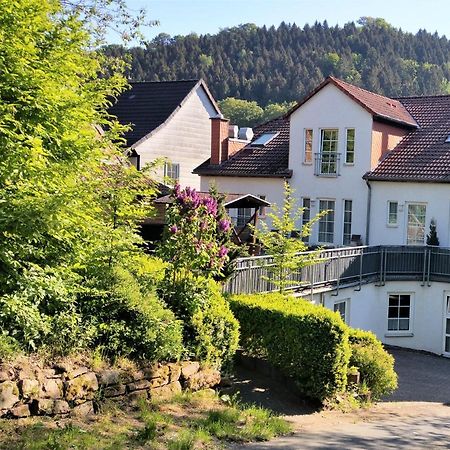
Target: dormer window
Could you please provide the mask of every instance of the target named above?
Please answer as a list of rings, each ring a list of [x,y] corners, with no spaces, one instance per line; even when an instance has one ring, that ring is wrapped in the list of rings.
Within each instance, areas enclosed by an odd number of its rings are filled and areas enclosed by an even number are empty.
[[[254,146],[259,147],[263,147],[272,141],[279,133],[277,132],[274,132],[270,133],[265,133],[260,136],[254,141],[253,141],[251,145]]]

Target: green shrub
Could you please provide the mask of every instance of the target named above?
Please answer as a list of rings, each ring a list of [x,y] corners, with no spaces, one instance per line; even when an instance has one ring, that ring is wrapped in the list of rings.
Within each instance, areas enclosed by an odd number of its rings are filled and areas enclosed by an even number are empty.
[[[0,361],[9,359],[15,355],[20,352],[20,347],[17,341],[6,334],[0,331]]]
[[[184,344],[187,351],[187,356],[196,358],[212,366],[219,367],[224,363],[228,363],[235,353],[238,346],[239,334],[239,325],[229,307],[228,303],[221,293],[219,285],[211,279],[207,279],[199,277],[191,280],[184,279],[178,283],[166,284],[161,285],[161,293],[162,297],[175,314],[183,323]]]
[[[114,268],[108,278],[105,274],[102,280],[107,282],[101,291],[101,285],[88,290],[88,294],[80,304],[85,318],[92,321],[95,330],[93,345],[100,348],[105,355],[112,358],[124,356],[136,359],[144,359],[152,361],[175,360],[179,358],[183,350],[181,325],[171,311],[167,309],[157,297],[155,292],[143,292],[135,278],[130,272],[122,268]]]
[[[383,396],[392,393],[397,387],[397,375],[394,369],[394,358],[384,349],[382,344],[373,333],[356,329],[350,329],[349,338],[351,349],[350,365],[358,368],[361,376],[361,383],[369,389],[372,400],[378,400]]]
[[[76,299],[75,290],[76,278],[64,271],[44,269],[35,266],[24,271],[17,281],[17,288],[12,292],[0,296],[0,327],[19,344],[24,351],[46,350],[59,354],[63,354],[87,346],[89,334],[76,307]]]
[[[277,294],[244,295],[231,297],[231,307],[240,323],[241,331],[241,344],[247,354],[266,357],[269,362],[280,369],[284,374],[293,378],[303,394],[312,398],[323,400],[345,390],[347,378],[347,370],[350,354],[348,339],[348,328],[336,314],[323,307],[314,305],[304,300]]]

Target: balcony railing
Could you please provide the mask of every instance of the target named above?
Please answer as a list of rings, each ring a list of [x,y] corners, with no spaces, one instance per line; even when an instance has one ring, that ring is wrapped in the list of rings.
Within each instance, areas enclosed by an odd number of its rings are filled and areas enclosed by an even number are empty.
[[[320,153],[315,153],[315,176],[332,177],[338,177],[340,169],[340,158],[341,154],[334,152],[324,152]]]
[[[338,290],[342,287],[353,285],[360,286],[365,283],[374,282],[382,286],[386,281],[399,280],[409,280],[418,281],[424,286],[429,286],[432,281],[439,281],[450,282],[450,248],[405,246],[361,246],[327,250],[321,252],[317,263],[286,275],[286,279],[292,282],[289,286],[290,290],[302,292],[306,290],[312,293],[319,289],[333,289]],[[272,262],[271,256],[262,256],[258,257],[242,258],[235,261],[235,271],[225,285],[224,290],[230,293],[241,294],[268,292],[277,290],[276,285],[271,281],[272,277],[270,269]]]

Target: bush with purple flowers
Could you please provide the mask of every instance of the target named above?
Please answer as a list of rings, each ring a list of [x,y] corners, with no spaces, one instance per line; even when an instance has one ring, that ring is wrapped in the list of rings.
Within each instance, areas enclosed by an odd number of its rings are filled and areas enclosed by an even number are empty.
[[[221,274],[224,267],[228,260],[228,253],[231,245],[231,223],[223,205],[223,199],[212,189],[207,197],[188,187],[182,190],[177,184],[172,191],[173,201],[167,212],[167,228],[163,242],[159,250],[160,256],[166,261],[170,263],[172,275],[179,281],[186,278],[197,277],[215,277]]]
[[[201,194],[190,188],[181,189],[177,184],[172,191],[173,202],[166,213],[167,225],[163,240],[158,251],[161,258],[167,263],[164,279],[159,288],[160,296],[183,324],[183,334],[186,357],[193,357],[214,366],[219,367],[231,359],[237,349],[239,333],[238,324],[221,292],[220,286],[214,279],[220,278],[229,259],[230,249],[234,250],[231,240],[232,227],[223,205],[223,198],[212,189],[208,196]]]

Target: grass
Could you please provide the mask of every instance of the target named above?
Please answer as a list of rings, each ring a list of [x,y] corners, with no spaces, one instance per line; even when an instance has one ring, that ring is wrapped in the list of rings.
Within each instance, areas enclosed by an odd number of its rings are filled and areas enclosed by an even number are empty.
[[[134,409],[126,408],[112,402],[103,403],[100,414],[85,420],[75,419],[28,418],[17,420],[0,420],[0,449],[35,450],[88,450],[107,449],[111,450],[132,449],[181,450],[214,449],[223,448],[223,443],[229,441],[245,442],[266,440],[290,432],[290,427],[287,422],[267,410],[258,407],[240,404],[236,398],[220,397],[211,390],[194,393],[183,393],[166,402],[150,403],[143,401]]]

